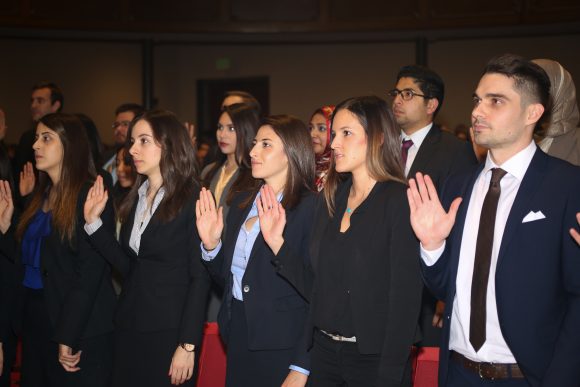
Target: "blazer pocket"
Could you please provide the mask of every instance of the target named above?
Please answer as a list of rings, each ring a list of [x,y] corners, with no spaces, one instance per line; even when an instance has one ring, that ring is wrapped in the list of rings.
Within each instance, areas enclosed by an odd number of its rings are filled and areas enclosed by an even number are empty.
[[[291,295],[289,296],[281,297],[273,300],[274,305],[274,309],[278,311],[286,311],[288,310],[306,308],[306,304],[304,300],[300,296],[296,295]]]

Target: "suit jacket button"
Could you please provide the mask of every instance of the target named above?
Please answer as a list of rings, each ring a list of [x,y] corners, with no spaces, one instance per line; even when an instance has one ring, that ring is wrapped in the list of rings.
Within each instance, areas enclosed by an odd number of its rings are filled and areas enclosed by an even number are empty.
[[[250,287],[249,285],[245,285],[243,288],[243,292],[246,293],[248,293],[250,291]]]

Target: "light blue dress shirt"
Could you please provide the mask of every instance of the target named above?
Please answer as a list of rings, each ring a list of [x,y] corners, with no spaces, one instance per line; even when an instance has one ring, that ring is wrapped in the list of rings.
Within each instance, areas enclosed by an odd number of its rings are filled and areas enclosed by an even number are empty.
[[[259,216],[256,202],[261,193],[258,193],[246,218],[240,229],[234,250],[231,269],[233,277],[233,282],[232,293],[234,298],[240,301],[243,301],[242,281],[254,243],[260,232],[259,218],[255,221],[250,230],[247,230],[246,223],[250,218]],[[222,246],[221,240],[217,247],[211,251],[207,251],[201,243],[202,260],[209,261],[213,260],[218,254]],[[304,374],[309,375],[309,371],[294,365],[290,365],[289,369],[297,371]],[[277,198],[279,203],[282,199],[281,193]]]

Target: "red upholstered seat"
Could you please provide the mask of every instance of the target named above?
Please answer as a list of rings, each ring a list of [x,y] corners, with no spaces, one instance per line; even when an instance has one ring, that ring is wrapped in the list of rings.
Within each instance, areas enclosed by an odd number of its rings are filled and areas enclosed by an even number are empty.
[[[225,386],[226,365],[226,356],[224,347],[219,334],[217,323],[206,323],[204,329],[204,334],[199,362],[199,367],[197,383],[197,387],[221,387]]]
[[[438,376],[439,348],[435,347],[423,347],[419,348],[415,348],[415,358],[413,364],[413,387],[438,387],[438,382],[437,380]]]

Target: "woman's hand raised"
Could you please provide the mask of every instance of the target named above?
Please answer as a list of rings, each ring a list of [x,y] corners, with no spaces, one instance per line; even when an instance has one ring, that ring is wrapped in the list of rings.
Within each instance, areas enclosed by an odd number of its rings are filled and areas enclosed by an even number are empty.
[[[101,176],[97,176],[95,182],[88,192],[86,200],[84,206],[84,217],[87,224],[93,223],[100,218],[100,214],[101,215],[105,208],[108,197],[108,193],[104,188],[103,178]]]
[[[284,242],[283,233],[286,223],[285,211],[282,205],[278,201],[272,187],[265,185],[260,190],[260,195],[257,199],[257,206],[261,232],[264,239],[275,255],[277,255]]]
[[[12,198],[10,184],[6,180],[1,180],[0,183],[0,230],[4,235],[10,227],[12,218],[14,211],[14,206]]]
[[[209,251],[214,250],[217,246],[219,244],[224,225],[223,220],[223,208],[221,207],[216,211],[215,201],[210,191],[205,188],[202,188],[199,199],[196,202],[196,224],[199,236],[205,249]]]

